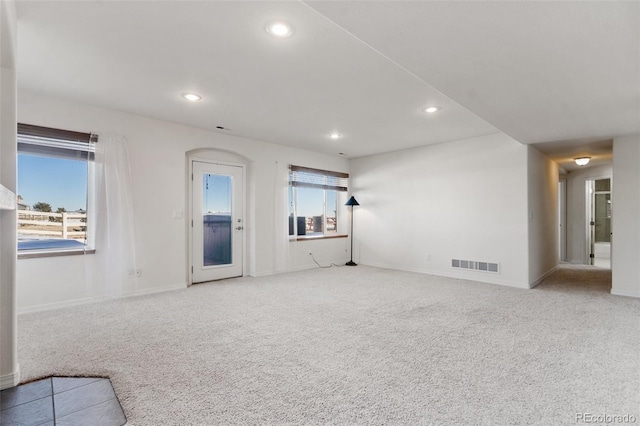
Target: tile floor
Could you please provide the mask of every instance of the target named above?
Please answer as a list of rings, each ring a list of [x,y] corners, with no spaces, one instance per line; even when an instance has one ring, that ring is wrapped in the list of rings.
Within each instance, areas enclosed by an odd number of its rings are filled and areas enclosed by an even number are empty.
[[[109,379],[101,378],[86,378],[52,377],[0,391],[0,426],[18,425],[23,426],[69,426],[82,425],[119,426],[124,425],[127,421]]]

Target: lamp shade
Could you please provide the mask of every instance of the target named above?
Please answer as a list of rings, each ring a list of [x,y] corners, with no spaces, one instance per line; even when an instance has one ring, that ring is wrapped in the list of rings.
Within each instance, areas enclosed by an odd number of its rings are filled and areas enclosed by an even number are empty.
[[[347,206],[357,206],[359,205],[358,201],[353,197],[355,196],[351,196],[347,202],[344,204]]]

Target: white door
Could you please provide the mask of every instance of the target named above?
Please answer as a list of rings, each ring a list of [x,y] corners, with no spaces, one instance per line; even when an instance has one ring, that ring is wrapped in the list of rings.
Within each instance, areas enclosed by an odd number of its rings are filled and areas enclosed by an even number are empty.
[[[192,282],[196,283],[234,277],[243,276],[243,232],[244,228],[243,201],[243,167],[192,161],[192,194],[193,198],[192,213],[192,255]]]

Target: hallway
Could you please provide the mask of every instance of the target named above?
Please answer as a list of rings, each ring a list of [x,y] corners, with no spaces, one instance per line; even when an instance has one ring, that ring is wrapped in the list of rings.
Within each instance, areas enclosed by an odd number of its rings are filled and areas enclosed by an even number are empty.
[[[595,266],[563,263],[559,267],[553,274],[543,280],[535,289],[549,291],[574,292],[599,292],[610,295],[612,283],[612,274],[611,270]]]

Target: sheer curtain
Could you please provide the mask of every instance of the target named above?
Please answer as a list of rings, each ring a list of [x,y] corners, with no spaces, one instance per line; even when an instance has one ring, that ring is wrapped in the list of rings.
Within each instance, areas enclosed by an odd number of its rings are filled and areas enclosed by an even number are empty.
[[[274,268],[275,272],[284,272],[290,270],[292,263],[291,244],[296,244],[289,241],[289,164],[275,161],[274,184],[274,195],[273,197],[275,205],[274,217],[275,221],[274,226]]]
[[[130,167],[126,137],[110,134],[100,134],[95,149],[95,161],[90,163],[90,185],[95,189],[88,198],[88,220],[95,224],[87,238],[90,243],[95,242],[96,253],[91,262],[86,262],[87,283],[106,296],[111,297],[134,290],[126,285],[130,275],[135,274],[136,264],[135,235],[133,215],[133,203]]]

